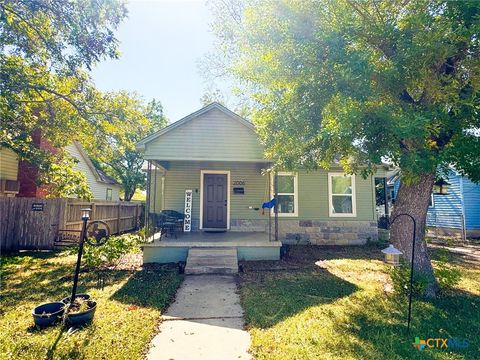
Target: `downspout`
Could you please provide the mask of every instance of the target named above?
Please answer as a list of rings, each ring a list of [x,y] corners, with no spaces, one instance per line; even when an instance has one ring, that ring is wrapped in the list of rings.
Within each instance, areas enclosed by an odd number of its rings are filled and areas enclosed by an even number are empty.
[[[387,178],[385,177],[384,176],[383,181],[384,194],[385,210],[385,214],[388,218],[389,214],[389,208],[388,199],[387,182]],[[375,205],[376,207],[376,202]]]
[[[273,241],[272,240],[271,231],[272,233],[271,214],[271,209],[268,209],[268,217],[269,235],[269,242]],[[267,174],[268,178],[268,190],[269,198],[268,200],[269,202],[271,198],[272,186],[271,182],[272,178],[270,173]]]
[[[464,243],[466,240],[466,230],[465,211],[464,198],[463,179],[464,181],[463,176],[460,176],[460,193],[461,207],[461,211],[462,231],[462,239]]]
[[[274,218],[275,230],[275,241],[278,241],[278,178],[277,171],[275,171],[274,176],[274,189],[275,199],[274,212],[275,220]]]

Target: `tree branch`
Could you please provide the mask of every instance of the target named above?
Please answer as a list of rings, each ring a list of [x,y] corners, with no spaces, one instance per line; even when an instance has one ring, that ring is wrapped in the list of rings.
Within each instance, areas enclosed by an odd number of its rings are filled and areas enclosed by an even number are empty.
[[[5,11],[3,12],[8,12],[10,13],[19,19],[35,32],[42,42],[49,48],[50,48],[50,44],[40,31],[40,30],[21,15],[17,12],[10,8],[4,4],[0,4],[0,7]],[[54,49],[55,52],[58,52],[58,49]]]

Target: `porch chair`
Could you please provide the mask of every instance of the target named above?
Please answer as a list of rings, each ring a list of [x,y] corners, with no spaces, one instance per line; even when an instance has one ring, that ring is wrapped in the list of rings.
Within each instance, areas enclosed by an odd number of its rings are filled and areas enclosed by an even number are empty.
[[[184,224],[184,214],[174,210],[163,210],[162,209],[161,214],[166,216],[169,220],[171,222],[175,222],[176,226],[175,227],[175,232],[183,232]]]
[[[169,217],[164,214],[160,213],[161,214],[156,214],[156,228],[160,230],[160,238],[159,240],[161,241],[163,234],[166,237],[173,235],[177,238],[176,233],[177,221],[173,218]]]

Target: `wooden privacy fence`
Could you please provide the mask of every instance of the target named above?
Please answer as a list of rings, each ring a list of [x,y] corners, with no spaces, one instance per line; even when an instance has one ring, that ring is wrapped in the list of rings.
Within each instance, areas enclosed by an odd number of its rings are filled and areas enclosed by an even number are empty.
[[[27,198],[0,198],[0,246],[2,251],[33,250],[50,250],[56,246],[63,245],[78,241],[82,224],[81,217],[81,208],[91,208],[91,220],[101,220],[107,223],[112,234],[118,234],[138,229],[141,222],[143,203],[100,201],[87,202],[75,199],[49,199]]]

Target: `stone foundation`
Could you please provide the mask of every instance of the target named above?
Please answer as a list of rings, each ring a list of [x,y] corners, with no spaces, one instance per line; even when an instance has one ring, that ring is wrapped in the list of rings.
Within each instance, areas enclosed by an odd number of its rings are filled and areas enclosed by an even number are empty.
[[[378,234],[377,223],[374,221],[334,221],[330,220],[326,221],[314,220],[287,220],[283,219],[279,221],[279,232],[282,236],[282,242],[289,244],[303,244],[326,245],[360,245],[364,244],[369,240],[374,241],[378,240]]]
[[[300,220],[279,218],[279,240],[287,244],[339,245],[360,245],[364,244],[369,240],[374,241],[378,241],[378,230],[376,221],[338,220]],[[231,221],[230,231],[247,232],[268,232],[268,219],[251,220],[233,219]],[[193,218],[192,225],[192,231],[199,231],[199,221]],[[274,233],[274,220],[272,216],[272,237]]]

